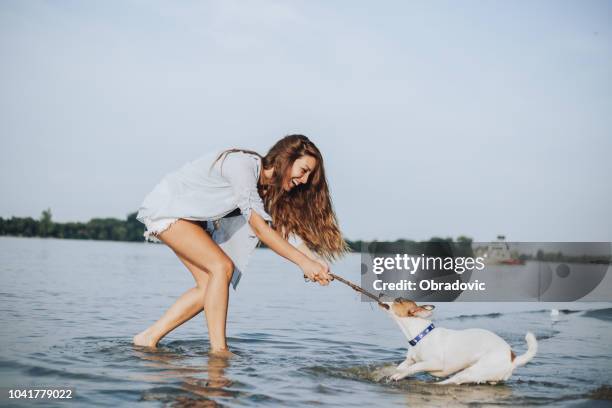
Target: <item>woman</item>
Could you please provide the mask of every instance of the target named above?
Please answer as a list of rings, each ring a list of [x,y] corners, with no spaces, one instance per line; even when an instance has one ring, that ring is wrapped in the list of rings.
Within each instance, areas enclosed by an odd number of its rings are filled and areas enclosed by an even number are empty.
[[[146,225],[145,238],[154,241],[161,241],[170,247],[192,274],[197,285],[183,294],[157,322],[133,338],[134,345],[154,347],[167,333],[204,310],[210,337],[210,352],[217,355],[230,355],[226,341],[226,322],[230,282],[235,289],[251,254],[260,240],[275,252],[299,266],[305,278],[326,286],[330,281],[329,268],[325,260],[332,261],[348,252],[348,246],[342,238],[330,198],[321,154],[318,149],[305,135],[290,135],[279,140],[263,158],[253,150],[233,149],[209,153],[166,176],[147,196],[139,209],[137,218]],[[272,229],[267,222],[272,222]]]

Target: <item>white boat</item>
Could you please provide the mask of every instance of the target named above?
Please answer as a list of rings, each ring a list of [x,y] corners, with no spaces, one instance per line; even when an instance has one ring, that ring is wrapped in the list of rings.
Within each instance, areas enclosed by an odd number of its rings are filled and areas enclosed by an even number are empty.
[[[506,241],[504,235],[497,235],[497,241],[489,243],[485,246],[479,246],[474,249],[474,253],[476,257],[481,257],[485,258],[485,263],[490,264],[523,265],[524,261],[515,256],[511,253],[509,245]]]

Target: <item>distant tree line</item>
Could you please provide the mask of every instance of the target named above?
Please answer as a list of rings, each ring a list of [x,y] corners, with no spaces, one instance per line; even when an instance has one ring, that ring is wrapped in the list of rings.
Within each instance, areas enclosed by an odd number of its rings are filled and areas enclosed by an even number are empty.
[[[419,241],[400,239],[393,241],[363,241],[359,240],[351,242],[351,248],[357,252],[368,252],[372,254],[396,254],[403,253],[417,255],[423,254],[429,256],[473,256],[472,246],[472,239],[465,236],[460,236],[455,240],[450,237],[443,238],[439,237],[433,237],[426,241]]]
[[[5,219],[0,216],[0,236],[41,237],[99,240],[126,241],[138,242],[144,240],[143,234],[145,230],[144,225],[136,219],[136,212],[128,214],[125,220],[113,218],[94,218],[87,222],[71,222],[61,223],[52,221],[51,208],[43,211],[39,219],[13,217]],[[345,240],[353,252],[392,253],[429,254],[454,254],[454,256],[467,256],[471,251],[472,239],[460,235],[455,242],[451,237],[445,238],[434,237],[427,241],[416,241],[401,239],[394,241],[365,241],[359,240],[353,241]],[[264,244],[260,241],[260,246],[265,248]]]
[[[45,237],[79,239],[126,241],[143,241],[144,225],[136,219],[136,212],[129,214],[125,221],[114,218],[94,218],[87,222],[73,222],[59,223],[52,220],[51,209],[44,210],[38,220],[28,217],[23,218],[13,217],[6,219],[0,217],[0,235],[28,237]]]
[[[588,255],[584,254],[580,255],[564,255],[561,251],[553,252],[546,252],[540,249],[539,249],[535,256],[522,254],[520,258],[527,260],[536,260],[548,262],[584,263],[605,264],[610,264],[611,259],[611,255],[610,253],[598,255]]]

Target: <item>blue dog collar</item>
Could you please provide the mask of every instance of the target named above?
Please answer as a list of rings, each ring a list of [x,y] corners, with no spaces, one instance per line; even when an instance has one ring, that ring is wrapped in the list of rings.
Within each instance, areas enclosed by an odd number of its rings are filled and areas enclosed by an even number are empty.
[[[413,339],[409,341],[409,345],[414,346],[423,338],[430,332],[434,329],[434,324],[432,323],[419,334]]]

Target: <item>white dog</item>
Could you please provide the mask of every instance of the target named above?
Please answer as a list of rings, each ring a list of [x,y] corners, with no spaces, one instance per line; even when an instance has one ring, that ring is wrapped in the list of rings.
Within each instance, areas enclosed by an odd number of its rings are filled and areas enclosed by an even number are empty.
[[[537,349],[537,340],[531,332],[527,332],[525,339],[529,348],[525,354],[517,356],[513,353],[508,343],[492,332],[482,329],[453,330],[435,326],[427,318],[431,316],[434,305],[418,305],[410,300],[399,298],[392,302],[385,302],[389,307],[388,311],[399,326],[412,345],[404,362],[400,364],[391,378],[396,381],[419,372],[428,372],[437,377],[444,377],[454,374],[449,378],[436,384],[488,383],[494,383],[508,379],[516,367],[524,365],[535,356]]]

